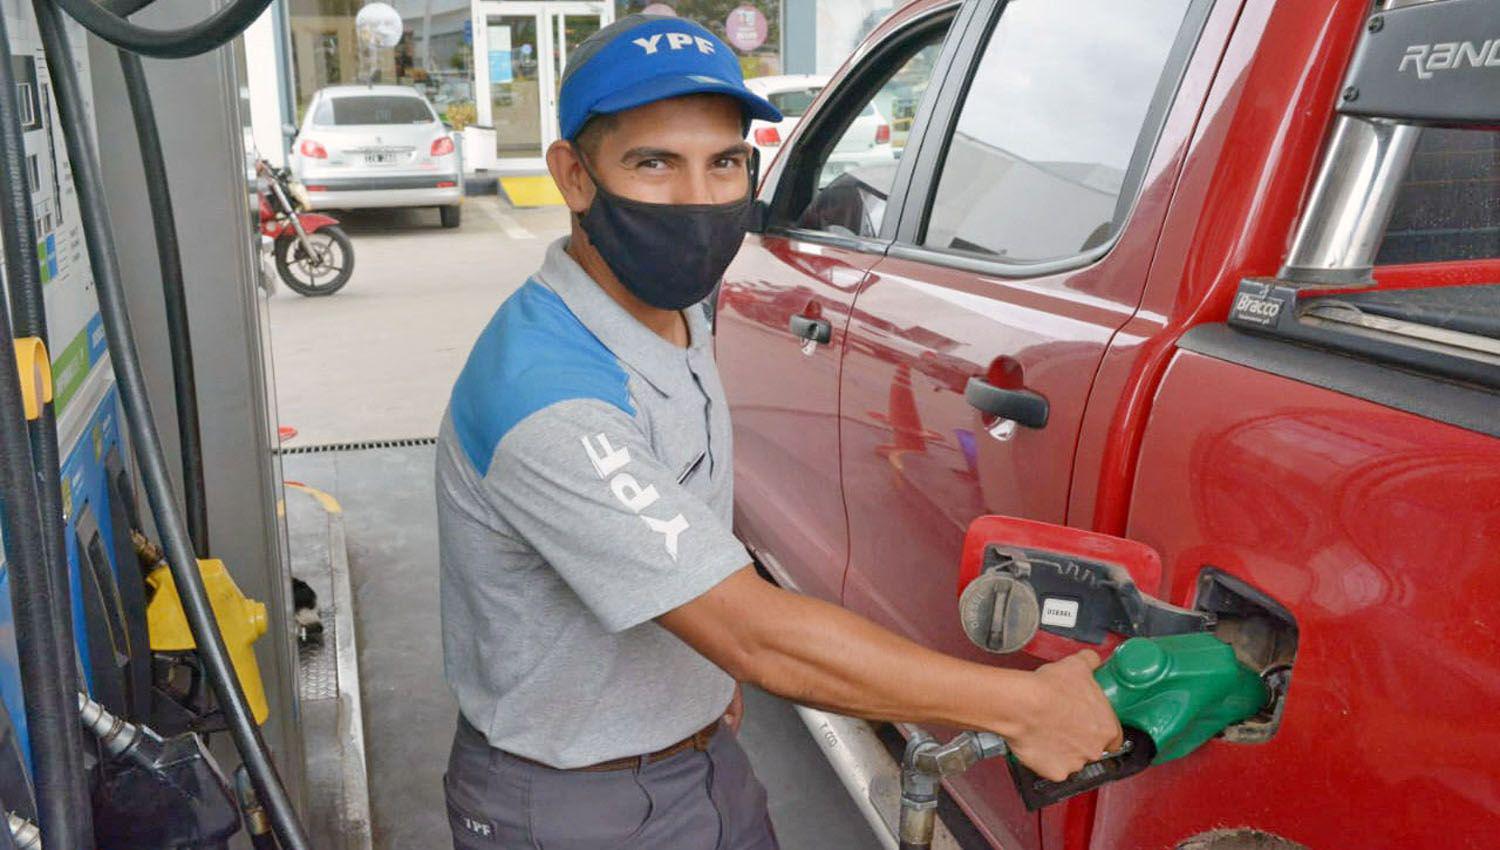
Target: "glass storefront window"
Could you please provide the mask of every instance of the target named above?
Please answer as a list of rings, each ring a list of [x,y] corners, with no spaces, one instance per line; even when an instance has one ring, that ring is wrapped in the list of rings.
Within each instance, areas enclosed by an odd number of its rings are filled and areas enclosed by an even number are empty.
[[[401,14],[403,25],[401,40],[394,48],[363,50],[355,33],[355,17],[364,2],[357,0],[292,0],[288,3],[297,122],[316,91],[326,86],[367,82],[413,86],[423,93],[443,117],[457,128],[473,122],[475,113],[470,0],[386,0]]]
[[[540,82],[538,71],[538,46],[537,19],[534,15],[489,17],[487,27],[488,70],[491,105],[496,137],[497,155],[502,158],[541,157],[543,144]]]

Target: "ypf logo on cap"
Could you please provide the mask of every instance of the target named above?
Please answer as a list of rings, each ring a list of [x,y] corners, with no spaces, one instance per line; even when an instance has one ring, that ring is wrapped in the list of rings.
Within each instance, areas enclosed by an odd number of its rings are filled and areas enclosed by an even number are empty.
[[[693,94],[723,94],[737,99],[748,117],[780,122],[782,115],[771,103],[746,88],[735,51],[698,23],[674,17],[637,14],[625,17],[589,37],[570,54],[559,98],[559,122],[563,138],[572,140],[591,116],[619,112],[658,101]]]
[[[667,32],[632,39],[631,43],[637,45],[648,55],[654,54],[660,49],[664,38],[666,49],[671,50],[681,50],[694,45],[699,52],[706,54],[712,54],[716,52],[714,39],[682,32]]]

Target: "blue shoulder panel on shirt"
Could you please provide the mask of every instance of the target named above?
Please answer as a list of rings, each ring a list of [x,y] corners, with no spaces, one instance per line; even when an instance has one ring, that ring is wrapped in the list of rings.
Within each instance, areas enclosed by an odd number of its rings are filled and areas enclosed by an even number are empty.
[[[607,402],[634,416],[628,393],[628,377],[613,353],[588,330],[556,293],[532,279],[505,301],[477,340],[454,387],[450,402],[450,413],[458,441],[480,476],[486,475],[496,446],[513,427],[531,414],[562,401],[590,398]]]

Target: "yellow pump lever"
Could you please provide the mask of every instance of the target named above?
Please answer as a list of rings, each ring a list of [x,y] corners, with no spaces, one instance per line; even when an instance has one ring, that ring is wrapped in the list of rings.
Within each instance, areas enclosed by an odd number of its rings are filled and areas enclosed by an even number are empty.
[[[38,337],[32,336],[13,339],[22,392],[24,415],[29,422],[39,418],[44,405],[53,401],[53,379],[50,359],[45,343]]]
[[[263,684],[252,644],[267,631],[267,612],[264,604],[245,596],[235,583],[222,562],[217,559],[199,559],[198,566],[216,619],[242,688],[257,724],[264,723],[270,713]],[[146,609],[151,649],[160,652],[181,652],[196,648],[170,569],[162,563],[147,576],[146,583],[155,591]]]

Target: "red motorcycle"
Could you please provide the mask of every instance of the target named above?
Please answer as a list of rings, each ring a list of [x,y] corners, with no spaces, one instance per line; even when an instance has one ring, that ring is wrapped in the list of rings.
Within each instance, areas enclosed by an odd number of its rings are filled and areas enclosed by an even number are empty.
[[[270,243],[270,249],[278,275],[293,291],[308,297],[332,295],[348,282],[354,267],[353,245],[332,216],[306,211],[301,195],[302,190],[286,169],[278,169],[262,158],[256,162],[259,196],[259,231]]]

